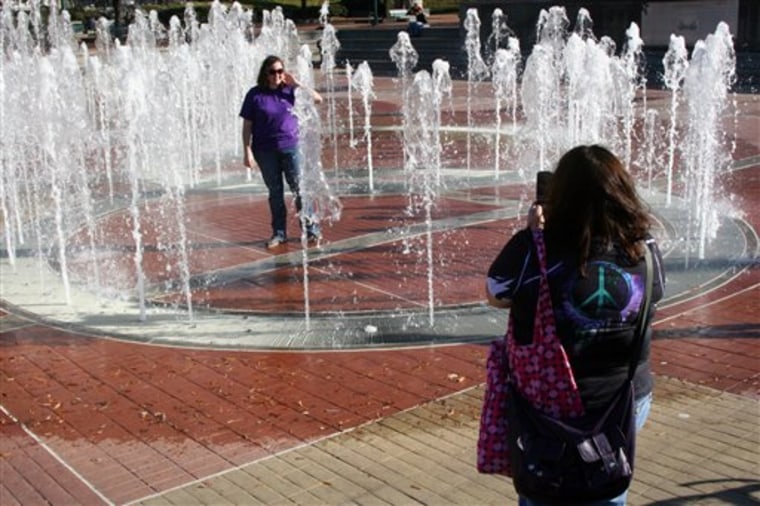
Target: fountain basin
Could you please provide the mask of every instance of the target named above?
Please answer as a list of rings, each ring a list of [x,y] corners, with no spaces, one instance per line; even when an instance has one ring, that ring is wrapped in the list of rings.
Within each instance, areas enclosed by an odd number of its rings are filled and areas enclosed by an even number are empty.
[[[247,183],[204,188],[187,194],[194,312],[190,319],[174,277],[163,269],[161,262],[147,262],[148,294],[147,318],[140,322],[137,301],[131,296],[100,292],[78,281],[73,267],[71,304],[63,303],[63,286],[53,264],[20,255],[13,269],[5,258],[0,263],[2,298],[12,311],[32,320],[86,334],[164,345],[218,348],[316,349],[415,346],[487,341],[504,333],[507,313],[487,307],[483,301],[483,281],[490,261],[511,233],[522,225],[533,187],[512,173],[497,184],[476,184],[465,169],[448,169],[445,177],[452,189],[441,196],[433,221],[435,317],[432,326],[427,314],[427,264],[421,261],[418,240],[425,224],[413,216],[402,222],[398,213],[407,196],[393,191],[398,185],[380,186],[375,194],[354,194],[344,197],[344,217],[335,226],[325,228],[326,241],[319,247],[303,248],[296,237],[276,252],[265,249],[268,228],[265,197],[260,186]],[[704,259],[694,259],[681,232],[688,217],[682,205],[665,206],[665,194],[656,190],[645,193],[659,224],[656,231],[665,259],[669,286],[661,307],[680,302],[719,285],[746,266],[746,260],[757,255],[758,243],[754,230],[738,218],[722,217],[718,237],[711,242]],[[130,252],[113,243],[99,246],[118,259],[113,265],[129,265]],[[303,254],[308,255],[310,312],[304,315]],[[128,210],[115,208],[101,218],[103,226],[122,222]],[[153,243],[148,233],[144,241],[149,251]]]

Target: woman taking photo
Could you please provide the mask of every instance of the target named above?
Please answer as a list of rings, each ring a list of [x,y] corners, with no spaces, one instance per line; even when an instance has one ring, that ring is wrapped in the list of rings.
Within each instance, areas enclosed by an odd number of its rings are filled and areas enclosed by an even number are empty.
[[[287,242],[287,210],[284,198],[284,179],[294,196],[296,209],[301,223],[305,224],[308,242],[317,242],[321,237],[318,225],[312,218],[310,208],[301,217],[302,203],[299,185],[300,174],[298,121],[293,111],[295,103],[295,91],[300,85],[293,75],[285,71],[283,60],[276,56],[268,56],[261,65],[257,80],[257,85],[249,90],[245,97],[240,113],[243,120],[242,134],[244,149],[244,166],[253,169],[254,161],[258,165],[269,193],[269,204],[271,216],[272,235],[266,245],[271,249]],[[315,102],[320,103],[323,99],[315,90],[309,90]]]
[[[507,242],[488,270],[486,293],[490,305],[501,308],[510,308],[513,322],[513,337],[517,345],[531,344],[540,275],[531,229],[543,228],[548,282],[556,323],[557,334],[567,354],[585,412],[592,415],[603,410],[610,404],[626,378],[634,351],[635,329],[646,287],[646,265],[643,248],[649,248],[653,258],[652,304],[662,298],[664,283],[661,254],[649,231],[651,223],[647,209],[637,195],[632,178],[617,157],[604,147],[596,145],[574,147],[560,159],[552,178],[545,207],[534,203],[528,218],[528,228],[519,231]],[[651,327],[646,327],[639,361],[634,374],[636,426],[639,430],[646,420],[651,403],[653,381],[649,362]],[[624,494],[615,498],[594,504],[626,504]],[[540,504],[528,497],[520,496],[520,505]]]

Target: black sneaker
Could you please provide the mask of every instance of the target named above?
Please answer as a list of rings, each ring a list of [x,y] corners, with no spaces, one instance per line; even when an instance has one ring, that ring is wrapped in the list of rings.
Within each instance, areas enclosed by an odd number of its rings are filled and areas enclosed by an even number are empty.
[[[267,249],[272,249],[277,247],[287,242],[287,238],[283,235],[279,234],[275,234],[266,244]]]

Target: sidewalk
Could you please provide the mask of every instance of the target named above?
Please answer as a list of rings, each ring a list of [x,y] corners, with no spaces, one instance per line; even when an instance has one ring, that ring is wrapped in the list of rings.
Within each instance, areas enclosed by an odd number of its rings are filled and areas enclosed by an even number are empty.
[[[477,474],[474,465],[474,443],[477,439],[479,410],[483,392],[482,387],[475,387],[301,448],[296,449],[187,485],[140,502],[147,505],[229,504],[507,504],[516,502],[516,495],[507,478]],[[673,379],[659,378],[652,414],[639,439],[635,481],[629,493],[629,505],[719,504],[744,505],[757,504],[760,499],[758,401]]]

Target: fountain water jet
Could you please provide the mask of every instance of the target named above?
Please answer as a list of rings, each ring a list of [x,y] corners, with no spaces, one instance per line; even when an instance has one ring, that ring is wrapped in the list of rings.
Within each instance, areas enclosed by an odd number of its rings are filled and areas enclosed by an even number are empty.
[[[663,58],[664,74],[663,81],[667,89],[671,90],[671,96],[670,119],[668,133],[668,149],[666,195],[668,206],[672,203],[673,171],[675,162],[676,142],[678,131],[676,120],[679,102],[679,93],[688,65],[688,54],[685,43],[685,38],[671,34],[668,50]]]
[[[399,32],[397,35],[397,42],[389,49],[389,54],[391,61],[395,63],[400,81],[401,93],[404,111],[409,111],[408,94],[408,90],[409,86],[408,82],[414,68],[418,62],[419,56],[412,44],[408,32]],[[405,128],[408,124],[408,119],[405,114],[402,127]],[[406,158],[404,161],[404,167],[406,167]]]
[[[328,23],[329,17],[329,0],[325,0],[320,7],[319,20],[320,25],[324,26]]]
[[[481,23],[479,18],[477,9],[473,8],[469,8],[466,13],[464,25],[466,31],[465,46],[468,61],[467,68],[467,125],[468,129],[467,136],[466,152],[467,159],[466,166],[469,172],[471,168],[471,153],[472,145],[470,132],[473,128],[472,107],[472,99],[477,83],[486,78],[488,74],[488,69],[482,58],[481,52],[480,31]]]
[[[488,55],[488,60],[489,64],[492,64],[496,53],[499,49],[505,48],[505,44],[514,33],[507,24],[506,20],[506,16],[501,8],[495,8],[492,13],[492,20],[491,33],[488,38],[486,46],[486,51]]]
[[[688,224],[696,231],[698,259],[703,259],[707,242],[714,238],[719,224],[716,187],[716,177],[727,169],[731,162],[730,155],[725,152],[725,136],[720,119],[729,106],[728,97],[729,90],[735,79],[735,55],[728,25],[720,23],[713,34],[695,44],[691,61],[685,75],[684,88],[688,106],[685,159],[686,169],[686,195],[692,218]]]
[[[347,112],[349,123],[349,145],[351,148],[355,148],[357,143],[354,132],[354,121],[353,98],[352,94],[353,86],[353,81],[352,83],[354,69],[348,60],[345,61],[345,73],[347,81],[347,91],[346,95],[348,107],[347,108]]]
[[[626,167],[630,167],[632,158],[632,137],[635,118],[634,101],[638,93],[645,89],[646,81],[641,70],[643,63],[643,55],[642,51],[643,41],[640,37],[639,27],[634,23],[632,23],[626,31],[626,42],[623,55],[620,59],[620,67],[621,71],[619,89],[620,99],[623,109],[624,146],[623,153],[623,160]],[[646,93],[641,95],[646,101]],[[646,102],[643,109],[646,110]]]
[[[437,58],[432,65],[432,106],[435,112],[433,124],[434,157],[433,160],[433,169],[435,173],[435,181],[436,187],[440,186],[442,179],[441,174],[442,166],[441,155],[442,151],[441,140],[442,107],[446,98],[451,99],[453,86],[450,75],[450,66],[448,62]]]
[[[566,28],[568,22],[564,8],[554,7],[549,12],[541,11],[537,28],[538,40],[526,62],[521,87],[521,98],[527,121],[527,125],[534,133],[539,145],[538,153],[539,157],[538,170],[548,170],[555,151],[552,126],[560,124],[561,100],[560,95],[561,67],[561,58]]]
[[[503,105],[510,110],[512,122],[512,134],[516,131],[518,73],[520,62],[519,40],[515,38],[510,38],[508,49],[498,49],[495,54],[494,60],[491,70],[495,101],[496,131],[494,141],[494,178],[498,180],[500,169],[501,151],[502,147],[501,138],[501,113]]]
[[[359,92],[362,98],[363,109],[364,113],[364,139],[366,143],[369,192],[373,194],[375,190],[374,181],[374,174],[372,148],[371,115],[371,101],[374,97],[374,81],[372,73],[368,63],[364,60],[356,70],[350,82],[351,89],[349,91],[355,90]]]
[[[321,49],[322,61],[320,69],[325,79],[328,105],[328,132],[332,139],[333,155],[333,169],[337,171],[338,167],[338,133],[335,98],[334,94],[335,88],[334,71],[336,66],[335,57],[337,51],[340,47],[340,43],[337,37],[335,29],[333,25],[328,23],[323,26],[323,30],[321,40]]]
[[[406,170],[409,180],[409,213],[415,216],[421,209],[424,214],[425,232],[425,242],[424,251],[427,275],[428,311],[429,324],[432,328],[435,323],[434,313],[435,297],[433,286],[434,271],[433,256],[433,228],[432,212],[439,190],[439,170],[428,161],[439,158],[440,146],[437,126],[438,109],[435,104],[441,101],[435,97],[441,93],[435,89],[434,82],[430,74],[423,70],[416,74],[409,92],[409,122],[404,132],[404,146],[406,154]]]

